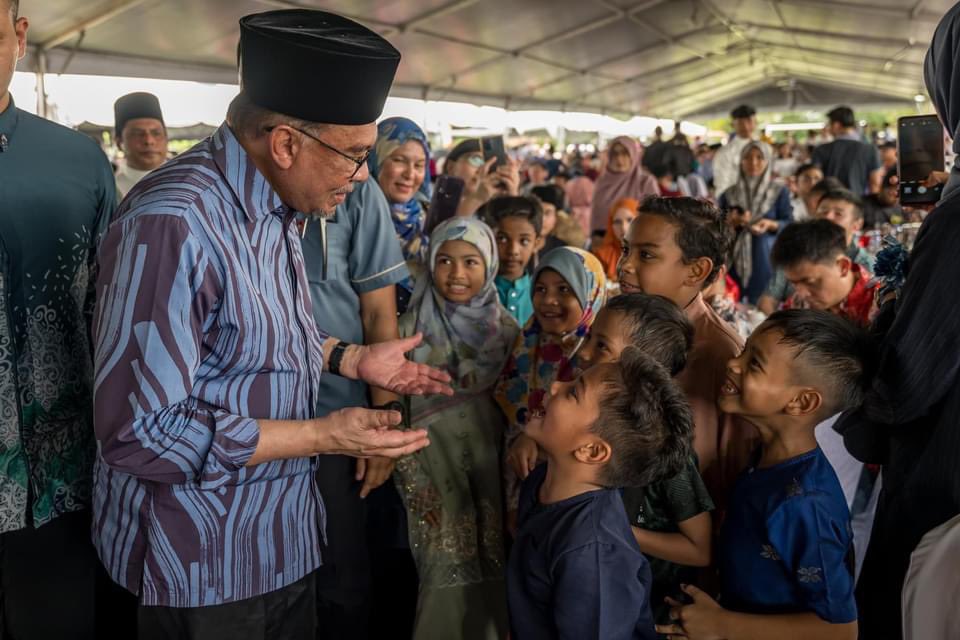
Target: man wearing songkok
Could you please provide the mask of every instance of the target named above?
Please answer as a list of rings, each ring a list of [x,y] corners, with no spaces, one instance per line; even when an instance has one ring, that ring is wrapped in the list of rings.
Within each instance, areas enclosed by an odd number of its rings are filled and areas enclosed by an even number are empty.
[[[403,394],[451,393],[446,375],[403,358],[421,337],[366,346],[351,345],[323,333],[314,322],[296,219],[327,216],[367,174],[365,162],[400,56],[388,42],[360,25],[334,14],[308,10],[284,10],[246,16],[240,20],[240,93],[230,106],[225,123],[209,138],[147,176],[127,195],[102,245],[95,328],[95,429],[100,448],[96,468],[95,543],[112,579],[139,597],[138,638],[304,639],[316,634],[316,570],[321,564],[326,512],[313,478],[321,453],[398,457],[428,445],[426,431],[391,429],[403,419],[399,411],[347,408],[326,416],[316,416],[318,378],[324,370]]]
[[[9,90],[15,67],[26,51],[28,19],[18,15],[18,1],[0,0],[0,638],[53,640],[94,638],[95,579],[98,561],[90,540],[91,476],[96,447],[91,419],[93,376],[89,329],[97,244],[115,208],[116,194],[109,162],[97,145],[85,136],[21,110],[15,105]]]
[[[115,121],[115,138],[119,147],[124,153],[123,162],[119,164],[115,175],[119,198],[125,196],[135,184],[150,172],[162,165],[167,160],[168,146],[167,132],[158,98],[153,94],[141,92],[134,92],[121,97],[114,103]]]

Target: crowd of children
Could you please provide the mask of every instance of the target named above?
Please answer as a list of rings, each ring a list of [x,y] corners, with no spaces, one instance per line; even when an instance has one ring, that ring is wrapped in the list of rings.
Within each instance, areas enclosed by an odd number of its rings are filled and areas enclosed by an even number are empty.
[[[584,250],[563,245],[544,252],[544,204],[537,196],[492,199],[475,218],[453,218],[432,231],[428,263],[400,324],[402,335],[425,334],[412,359],[446,370],[454,378],[455,396],[411,399],[412,424],[430,429],[432,445],[398,464],[397,480],[408,512],[410,542],[421,580],[414,638],[432,638],[540,638],[852,638],[856,636],[854,541],[850,513],[853,491],[838,476],[835,444],[822,430],[832,416],[857,405],[865,390],[870,346],[863,328],[870,316],[868,276],[849,255],[848,231],[825,216],[787,226],[775,241],[771,257],[791,288],[784,305],[757,328],[746,341],[708,305],[703,292],[724,276],[735,235],[721,211],[707,201],[681,197],[617,202],[609,217],[621,216],[620,251],[613,270],[619,289],[608,287],[608,262]]]

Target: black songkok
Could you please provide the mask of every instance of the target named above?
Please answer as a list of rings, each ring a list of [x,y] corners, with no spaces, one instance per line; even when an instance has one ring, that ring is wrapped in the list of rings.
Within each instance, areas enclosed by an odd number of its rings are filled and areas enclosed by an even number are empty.
[[[122,96],[114,103],[115,119],[115,136],[121,136],[125,125],[129,120],[141,118],[152,118],[164,122],[158,98],[154,94],[143,92],[136,92]]]
[[[328,12],[296,9],[265,12],[246,16],[240,20],[239,66],[241,88],[257,106],[295,118],[318,123],[356,125],[373,123],[381,114],[400,60],[400,53],[380,35],[349,19]]]

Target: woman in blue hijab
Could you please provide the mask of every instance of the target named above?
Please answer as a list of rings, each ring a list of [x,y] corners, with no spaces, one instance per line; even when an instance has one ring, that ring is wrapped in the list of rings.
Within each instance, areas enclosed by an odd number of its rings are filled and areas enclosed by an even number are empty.
[[[411,120],[400,117],[391,117],[379,123],[377,140],[368,160],[370,176],[376,179],[388,201],[395,230],[401,244],[403,255],[412,276],[398,285],[398,300],[407,300],[412,292],[415,278],[422,272],[429,252],[429,238],[424,232],[428,204],[431,196],[430,155],[429,143],[423,130]],[[405,296],[399,289],[405,290]]]

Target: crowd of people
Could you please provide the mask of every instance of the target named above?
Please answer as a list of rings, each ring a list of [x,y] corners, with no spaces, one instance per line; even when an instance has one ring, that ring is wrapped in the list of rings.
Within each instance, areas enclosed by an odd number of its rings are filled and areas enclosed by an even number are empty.
[[[0,323],[0,638],[365,639],[717,638],[948,638],[960,633],[953,604],[960,530],[960,433],[954,417],[960,371],[960,332],[952,307],[958,173],[930,175],[945,188],[935,209],[900,206],[895,145],[864,140],[851,107],[833,108],[817,145],[760,136],[755,109],[744,104],[731,111],[732,135],[721,145],[694,144],[677,128],[668,140],[660,129],[646,145],[626,135],[612,139],[601,152],[487,157],[483,140],[469,137],[439,152],[419,125],[403,117],[379,119],[401,55],[385,39],[345,17],[306,9],[270,11],[240,19],[240,90],[215,135],[173,159],[158,98],[142,91],[117,98],[115,132],[124,159],[115,168],[89,138],[19,110],[7,90],[30,26],[15,0],[0,1]],[[938,26],[924,68],[926,85],[948,134],[960,135],[959,5]],[[448,216],[436,216],[434,190],[440,179],[455,179],[464,189]],[[875,238],[922,221],[914,246],[881,248]]]

